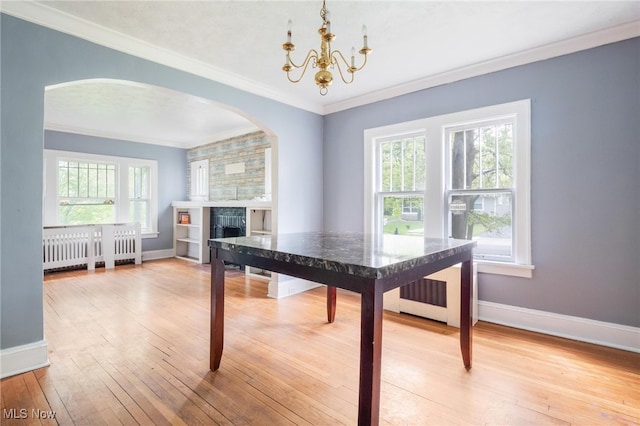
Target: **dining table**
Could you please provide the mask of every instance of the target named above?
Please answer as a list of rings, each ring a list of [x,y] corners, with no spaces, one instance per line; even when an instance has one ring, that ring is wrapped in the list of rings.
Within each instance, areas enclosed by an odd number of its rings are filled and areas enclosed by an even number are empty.
[[[358,425],[375,425],[379,424],[380,406],[383,300],[385,292],[408,284],[453,265],[460,264],[460,348],[464,367],[469,371],[472,363],[472,299],[473,251],[476,241],[445,238],[430,238],[419,236],[318,231],[309,232],[210,239],[208,243],[211,253],[210,370],[215,371],[220,368],[224,342],[224,311],[225,263],[250,266],[327,285],[327,321],[332,324],[336,319],[337,288],[361,294]]]

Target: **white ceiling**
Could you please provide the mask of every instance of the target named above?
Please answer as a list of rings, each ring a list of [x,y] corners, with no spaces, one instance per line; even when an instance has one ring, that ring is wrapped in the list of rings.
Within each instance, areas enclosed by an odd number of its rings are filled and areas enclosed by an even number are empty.
[[[212,101],[163,88],[126,81],[101,79],[76,82],[49,87],[45,92],[45,128],[49,129],[102,137],[129,140],[160,145],[189,148],[253,132],[259,129],[240,113],[224,107]]]
[[[332,31],[337,37],[332,47],[348,55],[352,47],[361,48],[361,24],[368,26],[369,45],[373,50],[366,67],[357,74],[353,85],[344,85],[337,77],[326,96],[321,96],[313,81],[313,69],[297,85],[288,82],[283,71],[284,55],[281,45],[285,41],[287,20],[293,19],[294,57],[300,62],[310,48],[319,49],[320,1],[84,1],[1,2],[3,12],[117,49],[318,113],[324,114],[476,75],[576,51],[640,35],[640,1],[359,1],[327,0],[327,8],[331,11]],[[219,105],[163,89],[104,81],[96,81],[80,85],[56,87],[46,92],[46,118],[49,128],[67,129],[71,126],[96,132],[117,128],[120,134],[146,142],[192,146],[253,127],[247,120],[231,114],[216,122],[213,117],[220,116]]]

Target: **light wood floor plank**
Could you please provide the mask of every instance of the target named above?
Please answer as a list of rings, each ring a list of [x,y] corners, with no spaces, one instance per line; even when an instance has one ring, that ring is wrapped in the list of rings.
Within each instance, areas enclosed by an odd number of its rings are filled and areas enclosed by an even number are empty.
[[[236,271],[227,272],[225,350],[220,370],[209,372],[209,267],[170,258],[138,265],[121,265],[112,270],[76,271],[45,275],[44,286],[45,332],[52,366],[1,380],[2,425],[60,424],[65,425],[133,424],[184,425],[202,424],[239,425],[354,425],[357,419],[360,300],[357,294],[339,290],[336,323],[326,324],[324,287],[280,300],[268,299],[266,281],[248,280]],[[408,315],[385,312],[383,330],[381,424],[386,425],[612,425],[638,425],[640,421],[640,354],[557,338],[480,322],[474,329],[474,366],[469,372],[462,367],[457,328]],[[55,421],[33,418],[31,409],[56,412]],[[8,419],[23,408],[30,414],[27,419]]]

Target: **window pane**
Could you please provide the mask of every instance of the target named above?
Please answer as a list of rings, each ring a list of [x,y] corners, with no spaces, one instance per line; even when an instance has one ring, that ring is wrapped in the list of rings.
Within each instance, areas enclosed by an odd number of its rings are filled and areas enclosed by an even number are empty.
[[[413,138],[408,139],[401,140],[402,168],[402,179],[401,190],[406,191],[413,190],[414,184],[414,176],[415,144]]]
[[[424,204],[424,196],[401,197],[393,196],[385,196],[383,199],[383,233],[388,234],[394,234],[418,236],[424,236],[423,210]]]
[[[139,222],[141,226],[141,230],[144,231],[149,230],[149,224],[148,219],[149,213],[148,204],[149,204],[147,200],[130,200],[129,209],[129,220],[132,222]]]
[[[403,179],[402,178],[403,171],[402,166],[402,146],[400,141],[394,141],[391,145],[391,158],[390,163],[391,169],[391,191],[401,191]]]
[[[477,150],[476,145],[476,129],[452,132],[450,141],[451,151],[451,189],[464,189],[471,188],[474,180],[474,176],[477,176],[477,168],[475,163],[475,159]]]
[[[474,250],[475,257],[485,258],[495,260],[509,260],[513,259],[512,206],[512,193],[508,191],[497,193],[456,194],[449,197],[449,217],[450,235],[454,238],[473,240],[477,241],[477,246]]]
[[[395,192],[421,190],[425,189],[425,137],[422,136],[399,139],[381,143],[380,147],[381,169],[381,191],[390,192]]]
[[[474,186],[474,188],[496,188],[496,169],[497,165],[496,156],[497,151],[495,141],[496,141],[495,126],[488,126],[480,129],[480,140],[478,146],[479,151],[477,164],[479,165],[479,169],[477,172],[478,177]]]
[[[58,177],[58,195],[62,197],[69,197],[69,172],[65,162],[65,167],[60,167]]]
[[[78,188],[77,197],[89,197],[88,190],[88,165],[85,163],[80,163],[78,169]]]
[[[504,188],[514,186],[513,181],[513,153],[514,149],[513,124],[504,124],[497,127],[497,138],[496,145],[498,152],[496,156],[498,160],[497,175],[497,187]]]
[[[88,197],[98,197],[102,195],[99,192],[99,185],[98,164],[89,164],[88,171]]]
[[[58,161],[58,170],[59,222],[64,225],[102,223],[115,223],[115,165],[111,164],[64,161]]]
[[[414,173],[415,179],[414,190],[426,190],[426,163],[425,146],[426,138],[423,136],[414,138],[415,143],[414,164]]]
[[[142,231],[146,231],[150,230],[150,210],[149,206],[150,186],[150,167],[129,167],[128,183],[129,191],[129,221],[140,223]]]
[[[62,225],[96,224],[105,223],[111,223],[115,222],[115,204],[74,204],[62,202],[59,208],[59,217]]]
[[[450,132],[451,189],[485,189],[508,188],[513,187],[513,126],[509,123],[495,124]]]

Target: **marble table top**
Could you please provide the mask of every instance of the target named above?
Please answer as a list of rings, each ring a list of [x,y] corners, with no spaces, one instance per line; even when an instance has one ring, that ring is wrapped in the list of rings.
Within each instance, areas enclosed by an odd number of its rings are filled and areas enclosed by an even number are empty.
[[[370,278],[383,278],[421,265],[435,262],[441,259],[472,250],[477,242],[465,240],[425,238],[412,236],[386,235],[377,238],[370,234],[337,232],[307,232],[287,234],[213,239],[209,240],[209,246],[232,252],[305,265],[322,269]]]

